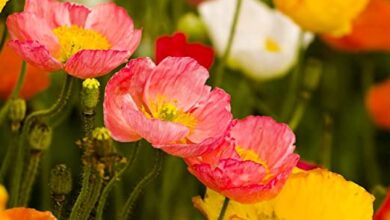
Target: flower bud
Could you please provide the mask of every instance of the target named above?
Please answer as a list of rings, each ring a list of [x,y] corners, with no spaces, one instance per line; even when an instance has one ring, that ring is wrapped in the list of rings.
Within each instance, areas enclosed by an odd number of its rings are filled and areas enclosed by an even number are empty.
[[[47,149],[51,143],[52,135],[52,130],[47,124],[40,122],[34,124],[33,125],[30,131],[28,140],[29,140],[30,145],[33,150],[41,151]]]
[[[195,41],[203,41],[205,40],[207,35],[207,31],[204,24],[199,17],[192,13],[187,13],[179,19],[177,27],[177,31],[186,33],[189,37],[190,40]]]
[[[94,78],[87,78],[89,79],[85,79],[82,83],[82,87],[81,98],[83,107],[85,112],[92,112],[97,105],[98,104],[100,91],[99,90],[100,85],[99,81]]]
[[[26,110],[26,103],[24,99],[16,98],[18,99],[15,99],[11,100],[9,112],[9,119],[11,120],[12,124],[12,130],[18,130],[20,126],[20,122],[25,118]]]
[[[49,182],[50,189],[53,194],[60,195],[68,194],[71,191],[72,187],[72,179],[71,174],[69,170],[65,164],[57,164],[51,171]]]
[[[94,142],[95,150],[96,154],[100,157],[103,157],[111,154],[114,152],[114,148],[113,148],[111,136],[109,131],[105,127],[101,127],[99,128],[95,128],[92,133],[92,137]]]

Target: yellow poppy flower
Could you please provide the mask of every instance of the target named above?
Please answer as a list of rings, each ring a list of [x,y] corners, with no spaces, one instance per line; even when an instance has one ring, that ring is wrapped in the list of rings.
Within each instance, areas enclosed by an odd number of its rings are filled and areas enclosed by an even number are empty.
[[[303,28],[318,33],[327,33],[336,36],[341,36],[350,33],[352,22],[366,6],[369,0],[275,0],[276,7],[290,17]]]
[[[373,196],[364,189],[351,181],[347,181],[341,176],[323,169],[315,169],[310,171],[303,171],[291,175],[285,186],[277,197],[271,200],[250,205],[245,205],[234,201],[230,201],[224,219],[229,220],[325,220],[371,220],[373,215]],[[206,217],[210,220],[217,219],[223,203],[224,197],[213,191],[207,190],[204,201],[199,197],[195,197],[193,201],[196,207],[201,210]]]
[[[0,0],[0,12],[1,12],[5,5],[8,0]]]

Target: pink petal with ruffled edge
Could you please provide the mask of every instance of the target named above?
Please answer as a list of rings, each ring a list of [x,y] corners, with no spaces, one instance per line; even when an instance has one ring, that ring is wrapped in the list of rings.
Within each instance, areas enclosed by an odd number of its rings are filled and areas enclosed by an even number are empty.
[[[231,122],[232,118],[232,115],[230,111],[230,95],[223,90],[216,87],[210,94],[209,98],[206,103],[202,103],[200,107],[193,111],[192,115],[196,118],[197,122],[196,127],[192,130],[190,134],[187,138],[194,143],[199,143],[208,138],[217,137],[223,135]]]
[[[55,19],[55,15],[57,8],[61,3],[57,1],[53,0],[26,0],[25,4],[24,11],[27,12],[33,13],[45,20],[51,29],[53,29],[58,25]],[[35,25],[40,25],[39,23]]]
[[[261,116],[248,116],[247,118],[238,121],[238,122],[232,129],[231,136],[235,138],[238,145],[244,148],[248,148],[256,152],[262,160],[266,161],[269,166],[272,167],[280,165],[289,154],[292,154],[295,148],[294,144],[295,140],[295,135],[286,124],[276,122],[271,117]],[[247,137],[249,133],[251,137]]]
[[[151,73],[155,65],[149,58],[138,58],[130,61],[125,68],[122,69],[109,80],[106,86],[103,107],[104,105],[104,119],[105,125],[110,131],[112,136],[115,140],[124,142],[131,141],[135,141],[141,138],[127,123],[123,115],[122,107],[127,108],[137,109],[142,105],[141,101],[143,89],[146,79]]]
[[[94,7],[89,15],[85,24],[85,28],[94,30],[100,33],[106,37],[112,45],[112,49],[121,50],[128,50],[132,54],[135,50],[139,44],[141,39],[141,30],[134,30],[133,20],[129,17],[125,9],[117,6],[113,3],[104,3],[98,5]]]
[[[204,85],[209,75],[208,70],[198,64],[194,59],[187,57],[168,57],[158,64],[150,78],[147,82],[144,93],[144,101],[150,109],[156,101],[162,98],[167,102],[175,103],[176,107],[185,112],[198,103],[204,94],[204,90],[208,88]]]
[[[75,77],[83,79],[97,77],[101,76],[111,71],[117,67],[121,64],[125,63],[130,55],[128,51],[104,50],[82,50],[70,58],[65,64],[65,71],[69,74]]]
[[[162,121],[157,119],[147,119],[144,114],[139,111],[132,109],[126,107],[125,105],[123,109],[122,107],[123,114],[126,120],[128,125],[142,137],[149,142],[154,145],[165,144],[172,142],[176,142],[184,138],[188,134],[189,130],[188,128],[180,124],[170,122],[166,121]]]
[[[158,145],[156,144],[152,145],[156,148],[159,148],[172,155],[178,156],[184,158],[200,156],[213,150],[223,141],[223,138],[208,138],[201,143],[195,144],[191,143],[187,144],[172,144],[174,143],[162,144]]]
[[[21,42],[17,40],[9,42],[9,46],[16,50],[17,53],[25,60],[29,63],[39,68],[49,71],[53,71],[57,70],[62,69],[63,65],[53,57],[51,56],[49,52],[44,46],[39,43],[35,41],[31,41]]]
[[[82,5],[74,3],[66,2],[63,4],[66,9],[68,12],[69,20],[71,25],[76,25],[80,27],[84,27],[86,20],[88,16],[91,11],[87,8]]]
[[[53,21],[52,21],[54,26],[53,29],[62,26],[70,26],[75,25],[84,28],[86,20],[91,10],[79,4],[67,2],[63,3],[61,3],[55,6],[55,10],[53,16]]]
[[[55,54],[59,51],[60,47],[57,37],[53,33],[47,22],[33,13],[25,12],[20,13],[15,13],[11,15],[7,18],[7,26],[12,40],[18,40],[22,42],[29,41],[38,41],[42,45],[43,45],[49,50],[51,54]]]
[[[220,192],[226,190],[234,188],[246,187],[254,185],[258,185],[257,183],[261,182],[265,175],[265,169],[260,165],[252,161],[242,161],[231,159],[220,160],[222,161],[215,165],[208,164],[206,163],[189,165],[189,171],[195,176],[204,184],[212,189]]]

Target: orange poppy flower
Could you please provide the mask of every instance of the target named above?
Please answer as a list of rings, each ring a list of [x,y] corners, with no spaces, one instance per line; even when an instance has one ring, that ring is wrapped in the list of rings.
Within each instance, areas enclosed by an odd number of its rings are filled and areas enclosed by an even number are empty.
[[[6,190],[4,186],[0,185],[0,220],[56,220],[56,219],[52,214],[51,212],[47,211],[39,211],[34,209],[28,208],[18,208],[4,209],[6,203],[8,199],[8,195]]]
[[[21,67],[22,62],[22,58],[12,49],[6,44],[0,54],[0,70],[1,68],[0,77],[0,99],[6,99],[10,95],[18,79]],[[27,65],[27,71],[25,80],[21,91],[20,96],[27,99],[44,90],[49,86],[49,73],[45,71],[39,69],[30,65]]]
[[[386,128],[390,128],[390,101],[389,97],[390,93],[390,79],[379,84],[374,86],[369,90],[366,101],[367,107],[375,123],[381,126]]]
[[[353,23],[352,32],[342,37],[338,38],[326,35],[322,38],[330,45],[338,49],[349,51],[390,51],[390,38],[388,37],[390,34],[390,0],[370,0],[368,5],[365,10],[361,13]]]

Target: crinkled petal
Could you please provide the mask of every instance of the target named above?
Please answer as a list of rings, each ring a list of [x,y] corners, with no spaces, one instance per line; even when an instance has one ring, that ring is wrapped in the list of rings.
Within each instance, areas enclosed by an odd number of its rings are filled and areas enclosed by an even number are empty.
[[[143,113],[139,111],[132,109],[124,107],[127,109],[122,108],[123,114],[125,118],[128,125],[142,137],[153,145],[165,144],[178,141],[184,138],[188,134],[189,130],[188,128],[180,124],[175,123],[166,121],[162,121],[157,119],[147,119]]]
[[[43,19],[37,16],[36,14],[27,12],[22,12],[20,13],[15,13],[9,16],[7,20],[7,26],[12,40],[18,40],[22,42],[29,41],[38,41],[42,45],[43,45],[49,50],[51,54],[55,55],[59,51],[60,45],[59,45],[57,37],[55,36],[47,22]]]
[[[53,71],[61,69],[63,65],[53,57],[52,57],[47,49],[37,41],[31,41],[21,42],[17,40],[14,40],[9,42],[9,46],[16,50],[17,53],[25,60],[32,65],[33,65],[41,69],[43,69],[49,71]]]
[[[98,77],[108,73],[120,65],[126,62],[130,55],[128,51],[108,50],[82,50],[73,56],[66,62],[65,67],[65,71],[71,75],[82,79],[89,78]]]
[[[131,108],[137,111],[142,104],[141,101],[143,89],[146,79],[152,71],[155,65],[149,58],[138,58],[130,61],[125,68],[122,69],[111,78],[108,82],[105,90],[104,107],[104,117],[105,125],[110,131],[112,136],[115,140],[124,142],[127,141],[135,141],[141,138],[132,127],[127,124],[123,114],[122,108]]]
[[[195,105],[201,98],[205,89],[209,89],[204,85],[209,76],[208,71],[193,59],[188,57],[167,57],[155,68],[145,87],[144,96],[144,101],[150,109],[154,105],[156,101],[162,98],[167,102],[175,103],[176,107],[185,112]]]
[[[295,140],[295,136],[291,129],[285,124],[274,121],[271,117],[259,116],[249,116],[242,120],[238,121],[236,125],[232,129],[231,136],[235,138],[238,146],[246,149],[250,149],[256,152],[262,160],[267,161],[267,164],[271,167],[277,166],[284,161],[285,158],[293,152],[295,148],[294,144]],[[248,134],[250,134],[250,138],[248,138]]]
[[[199,143],[208,138],[217,137],[223,135],[231,122],[232,118],[232,115],[230,111],[230,95],[221,89],[217,88],[210,93],[209,99],[198,108],[193,111],[192,115],[196,118],[197,122],[196,127],[193,129],[188,137],[189,140],[194,143]]]
[[[58,26],[56,19],[55,20],[57,9],[62,6],[60,6],[61,3],[55,0],[26,0],[26,2],[24,6],[24,11],[33,13],[45,20],[50,27],[52,29],[53,29]],[[62,19],[67,19],[67,16]],[[37,23],[38,26],[41,23]]]
[[[102,3],[104,4],[99,4],[93,8],[86,21],[85,28],[94,30],[100,33],[106,37],[112,45],[112,49],[121,50],[129,50],[131,55],[135,50],[139,44],[141,39],[141,30],[135,30],[132,19],[128,15],[125,9],[115,5],[114,3]]]
[[[195,143],[183,144],[170,144],[158,145],[154,145],[154,147],[163,149],[164,151],[169,153],[169,154],[177,156],[184,158],[200,156],[213,150],[223,141],[223,138],[219,137],[221,138],[209,138],[200,143],[194,144]]]
[[[64,5],[67,9],[69,14],[70,22],[72,25],[76,25],[80,27],[84,27],[86,20],[88,16],[91,11],[87,8],[82,5],[68,2],[65,2]]]

